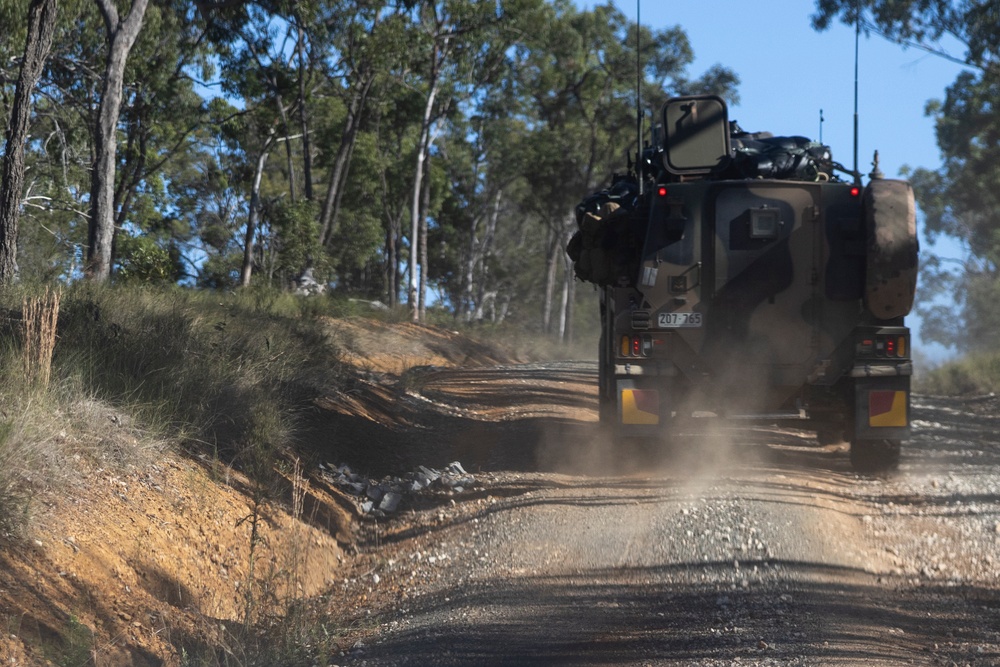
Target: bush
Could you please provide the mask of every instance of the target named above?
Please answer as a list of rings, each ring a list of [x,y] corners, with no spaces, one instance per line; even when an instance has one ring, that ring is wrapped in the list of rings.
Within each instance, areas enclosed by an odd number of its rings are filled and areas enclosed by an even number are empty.
[[[974,395],[1000,391],[1000,353],[974,353],[960,360],[950,362],[940,367],[926,372],[919,380],[916,386],[918,390],[924,393],[943,395]]]

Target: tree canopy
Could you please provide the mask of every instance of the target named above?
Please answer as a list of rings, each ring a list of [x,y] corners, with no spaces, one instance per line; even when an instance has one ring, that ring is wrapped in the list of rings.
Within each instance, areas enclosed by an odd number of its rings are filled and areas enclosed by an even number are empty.
[[[336,290],[396,304],[407,299],[418,317],[430,302],[465,320],[519,318],[568,337],[572,329],[575,279],[562,255],[576,202],[624,167],[635,146],[635,62],[642,62],[642,100],[657,107],[667,95],[711,91],[736,100],[737,75],[720,64],[692,75],[693,51],[681,27],[637,28],[610,2],[584,11],[568,0],[321,0],[182,3],[175,0],[66,0],[59,2],[47,58],[24,102],[22,185],[8,178],[16,193],[2,211],[19,219],[8,253],[25,281],[97,279],[174,283],[207,288],[231,288],[258,282],[291,289],[305,274]],[[0,41],[0,111],[10,127],[20,64],[43,62],[24,49],[34,32],[27,0],[0,3],[0,19],[11,28]]]
[[[994,349],[1000,338],[1000,313],[995,305],[1000,299],[1000,103],[1000,4],[993,0],[818,0],[813,24],[821,30],[837,19],[853,25],[859,21],[862,30],[878,33],[909,48],[919,48],[967,66],[944,92],[944,99],[929,101],[925,112],[936,120],[936,137],[944,163],[938,168],[916,168],[910,175],[925,222],[925,230],[930,241],[944,235],[959,240],[967,253],[957,273],[953,264],[924,252],[919,312],[923,316],[925,338],[964,350]]]

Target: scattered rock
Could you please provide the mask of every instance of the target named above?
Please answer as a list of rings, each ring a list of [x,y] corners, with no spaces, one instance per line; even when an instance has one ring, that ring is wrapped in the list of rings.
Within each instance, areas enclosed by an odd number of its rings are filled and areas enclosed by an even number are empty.
[[[346,463],[338,466],[328,463],[319,465],[320,473],[324,480],[353,495],[363,497],[358,506],[363,513],[378,516],[396,512],[407,494],[418,494],[423,492],[446,491],[450,494],[461,494],[476,484],[475,478],[466,471],[460,462],[454,461],[440,471],[423,466],[418,466],[417,470],[404,476],[373,480],[354,473]]]
[[[309,296],[323,294],[326,290],[326,285],[320,283],[315,279],[313,267],[308,267],[303,272],[295,281],[295,286],[294,293],[299,296]]]
[[[379,509],[387,513],[391,513],[396,511],[402,499],[402,495],[393,491],[389,491],[383,496],[379,505]]]

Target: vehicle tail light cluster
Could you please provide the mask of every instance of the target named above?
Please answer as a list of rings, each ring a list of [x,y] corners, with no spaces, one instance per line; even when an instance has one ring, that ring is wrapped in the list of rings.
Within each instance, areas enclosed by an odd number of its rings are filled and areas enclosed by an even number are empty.
[[[859,356],[883,358],[907,358],[909,346],[909,336],[904,334],[878,334],[864,337],[858,342],[857,351]]]
[[[622,335],[620,343],[620,355],[624,357],[646,357],[651,354],[653,344],[652,337],[648,335]]]

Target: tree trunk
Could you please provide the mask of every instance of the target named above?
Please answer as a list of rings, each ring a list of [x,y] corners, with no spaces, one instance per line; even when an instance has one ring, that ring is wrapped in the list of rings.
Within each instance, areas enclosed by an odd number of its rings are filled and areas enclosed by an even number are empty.
[[[566,319],[566,324],[563,341],[567,343],[573,342],[574,338],[574,329],[575,295],[577,284],[572,267],[572,262],[567,259],[567,278],[569,286],[569,296],[567,304]]]
[[[249,207],[246,234],[244,246],[244,256],[240,276],[240,287],[248,287],[251,281],[254,251],[254,241],[260,205],[260,186],[271,143],[271,137],[269,137],[258,158],[255,170]]]
[[[289,187],[289,201],[293,203],[297,200],[297,190],[293,151],[291,137],[292,132],[288,119],[287,109],[283,103],[282,97],[280,94],[276,96],[276,101],[281,121],[285,131],[284,141],[285,147]]]
[[[475,295],[476,282],[475,277],[475,270],[477,266],[480,254],[479,241],[477,235],[480,220],[480,216],[475,215],[470,219],[469,238],[466,261],[464,269],[462,299],[458,307],[458,311],[466,323],[474,320],[474,313],[478,311]]]
[[[429,131],[428,121],[435,91],[429,95],[425,109],[424,121],[422,125],[417,153],[413,191],[411,201],[411,221],[408,301],[411,311],[411,319],[415,322],[419,321],[419,273],[418,269],[421,195],[426,152],[425,147],[428,143]]]
[[[509,310],[510,300],[510,295],[506,293],[500,301],[500,305],[498,313],[495,316],[493,321],[498,324],[500,324],[504,322]]]
[[[299,79],[298,101],[299,111],[299,121],[303,138],[303,168],[304,196],[307,201],[314,201],[314,191],[312,179],[312,154],[307,105],[306,104],[306,78],[305,33],[299,25],[297,42]]]
[[[569,284],[565,277],[565,272],[564,270],[561,291],[561,297],[559,313],[558,336],[560,341],[564,340],[566,327],[566,314],[568,309],[569,289]],[[565,265],[565,260],[562,261],[563,265]]]
[[[547,334],[551,332],[555,285],[557,273],[557,255],[561,235],[557,229],[550,229],[550,237],[546,248],[545,269],[545,281],[542,320],[543,332]]]
[[[327,246],[336,230],[337,219],[353,150],[361,124],[362,112],[375,77],[367,73],[360,86],[351,99],[340,144],[332,166],[320,220],[320,241],[323,246]]]
[[[398,261],[396,255],[396,230],[394,225],[389,225],[386,235],[386,255],[385,274],[386,296],[387,305],[391,308],[395,306],[398,292],[397,273]]]
[[[115,189],[114,196],[115,223],[116,229],[120,229],[127,219],[131,209],[131,205],[146,174],[146,158],[147,152],[146,135],[140,130],[129,133],[126,154],[137,154],[137,158],[126,165],[126,170],[117,177],[118,183]],[[137,106],[142,104],[141,97],[136,102]],[[114,249],[112,255],[112,261],[116,255]],[[139,146],[135,148],[135,142],[139,142]]]
[[[402,228],[402,210],[390,208],[389,185],[386,169],[380,169],[383,213],[386,224],[386,269],[387,277],[386,282],[387,288],[388,306],[393,307],[399,305],[399,298],[402,280],[401,259],[402,250],[401,246]],[[387,161],[383,159],[383,163]]]
[[[563,293],[562,310],[560,318],[560,339],[564,342],[571,342],[573,337],[573,317],[576,285],[572,262],[566,253],[562,253],[563,261]],[[568,234],[563,237],[562,248],[568,241]]]
[[[429,264],[428,259],[428,211],[430,207],[430,179],[424,179],[422,191],[419,241],[419,263],[421,268],[419,286],[419,319],[422,323],[426,318],[427,277]]]
[[[422,117],[411,203],[411,237],[410,280],[408,300],[411,310],[411,319],[416,322],[420,320],[420,312],[418,296],[418,272],[416,262],[418,255],[418,240],[421,214],[420,206],[424,174],[431,143],[431,130],[433,110],[440,85],[438,70],[440,49],[436,42],[433,49],[431,73],[429,80],[429,88]],[[422,266],[421,271],[426,269]]]
[[[127,58],[141,28],[148,0],[134,0],[131,8],[124,20],[120,19],[114,0],[95,0],[103,16],[107,32],[108,51],[95,132],[95,159],[93,167],[91,191],[91,216],[88,227],[87,277],[96,282],[106,282],[110,277],[112,261],[112,247],[114,232],[114,190],[116,170],[116,131],[121,107],[124,70]]]
[[[23,58],[15,92],[6,134],[6,143],[0,175],[0,285],[8,285],[18,279],[17,253],[18,228],[24,177],[24,152],[30,117],[32,92],[40,75],[52,41],[57,12],[57,0],[32,0],[29,10],[29,23]]]
[[[476,300],[481,303],[488,288],[489,270],[486,260],[492,255],[497,225],[501,209],[502,190],[498,190],[495,196],[493,205],[479,249],[478,267],[479,269],[478,288]],[[477,306],[477,312],[482,313],[482,306]],[[480,315],[477,319],[482,319]]]

